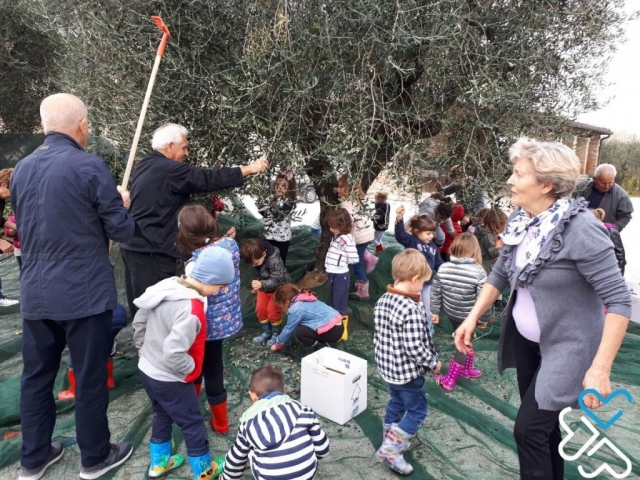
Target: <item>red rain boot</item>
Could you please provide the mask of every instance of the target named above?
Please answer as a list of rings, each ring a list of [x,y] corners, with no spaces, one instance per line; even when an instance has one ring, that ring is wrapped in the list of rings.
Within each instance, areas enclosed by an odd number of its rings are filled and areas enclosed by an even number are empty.
[[[375,252],[378,253],[383,252],[385,249],[385,247],[381,244],[377,246],[376,245]]]
[[[467,357],[461,376],[467,379],[478,378],[482,376],[483,372],[479,370],[474,368],[474,360],[475,354],[474,350],[470,347]]]
[[[458,378],[461,374],[464,368],[463,366],[451,360],[449,364],[449,372],[445,375],[435,375],[435,381],[442,387],[447,390],[452,390],[455,388]]]
[[[69,385],[69,389],[58,392],[58,400],[75,400],[76,382],[74,372],[71,368],[68,371]]]
[[[364,253],[364,260],[366,265],[365,270],[366,274],[370,274],[375,268],[379,260],[379,258],[378,258],[372,254],[367,250],[365,250]]]
[[[225,401],[216,405],[210,405],[212,415],[210,423],[213,430],[219,434],[226,435],[229,433],[229,425],[228,418],[227,401]]]
[[[116,387],[115,381],[113,375],[113,361],[110,357],[110,359],[108,359],[107,368],[107,372],[108,376],[107,381],[107,385],[108,389],[112,389]]]
[[[201,392],[202,384],[203,383],[194,383],[194,388],[196,393],[196,397],[199,398]]]

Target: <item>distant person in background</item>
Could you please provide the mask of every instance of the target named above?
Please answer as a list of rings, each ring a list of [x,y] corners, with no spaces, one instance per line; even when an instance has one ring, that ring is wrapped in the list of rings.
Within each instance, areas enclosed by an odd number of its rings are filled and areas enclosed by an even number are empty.
[[[259,213],[264,217],[265,235],[266,241],[279,250],[281,259],[285,265],[292,236],[291,226],[292,218],[292,213],[296,206],[296,198],[297,200],[295,177],[291,172],[281,172],[276,175],[273,187],[273,197],[267,199],[266,204],[260,206]]]
[[[376,253],[382,252],[385,248],[382,242],[382,238],[389,226],[390,210],[390,206],[387,200],[388,196],[386,192],[381,191],[376,193],[375,198],[374,235],[373,245],[374,244]]]
[[[605,212],[604,223],[611,223],[621,232],[631,220],[633,211],[633,206],[628,195],[622,187],[614,182],[617,174],[615,166],[608,164],[601,164],[596,169],[592,180],[578,186],[575,197],[584,197],[588,203],[588,208],[593,209],[602,208]]]
[[[2,216],[5,208],[6,200],[10,198],[9,182],[14,169],[12,168],[0,170],[0,223],[4,228],[14,232],[16,232],[16,227],[15,222],[5,218]],[[2,292],[2,284],[0,278],[0,307],[6,307],[18,304],[19,300],[7,298]],[[5,254],[14,252],[15,246],[3,239],[0,239],[0,251]]]
[[[618,265],[623,276],[625,271],[626,261],[625,249],[619,231],[611,224],[603,221],[606,215],[603,209],[599,208],[594,210],[590,208],[590,210],[604,225],[607,229],[609,236],[613,243],[615,255],[618,261]]]

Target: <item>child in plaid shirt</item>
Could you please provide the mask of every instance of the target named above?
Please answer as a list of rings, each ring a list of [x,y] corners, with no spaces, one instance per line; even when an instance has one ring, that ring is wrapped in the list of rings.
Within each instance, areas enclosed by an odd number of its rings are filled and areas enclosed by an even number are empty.
[[[376,458],[391,469],[403,475],[409,475],[414,468],[404,460],[402,453],[410,448],[410,440],[417,432],[422,422],[426,418],[428,406],[425,391],[425,374],[430,371],[437,375],[441,367],[429,330],[426,312],[422,303],[420,294],[424,282],[430,279],[432,273],[423,254],[414,249],[407,249],[396,255],[392,262],[393,286],[388,286],[387,291],[377,302],[374,311],[375,330],[374,335],[374,349],[378,372],[387,383],[390,398],[383,424],[385,437],[382,444],[376,453]]]

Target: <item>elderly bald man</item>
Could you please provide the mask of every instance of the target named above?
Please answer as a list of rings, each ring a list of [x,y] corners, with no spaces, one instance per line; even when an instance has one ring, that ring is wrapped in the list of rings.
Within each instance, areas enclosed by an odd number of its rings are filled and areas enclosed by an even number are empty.
[[[601,164],[596,169],[593,179],[580,185],[577,190],[577,195],[585,198],[589,204],[590,209],[602,208],[606,214],[603,222],[614,224],[619,231],[622,231],[632,218],[633,206],[629,196],[621,186],[615,183],[615,178],[617,174],[615,166],[608,164]]]
[[[121,464],[131,455],[133,448],[129,442],[111,444],[107,417],[108,397],[107,380],[107,363],[111,347],[112,313],[116,306],[117,295],[113,269],[109,261],[109,239],[121,242],[129,240],[134,233],[135,223],[125,206],[129,203],[129,193],[118,191],[110,171],[102,159],[85,151],[89,134],[87,107],[79,98],[69,94],[55,94],[43,100],[40,110],[45,137],[44,144],[17,164],[10,183],[11,195],[21,241],[23,264],[21,275],[21,315],[23,319],[23,369],[20,400],[22,440],[20,480],[40,479],[47,469],[64,455],[62,443],[51,442],[55,422],[56,408],[52,392],[65,344],[73,357],[76,382],[76,434],[81,457],[80,479],[95,479]]]
[[[177,215],[180,209],[189,202],[192,194],[209,192],[243,185],[245,176],[264,172],[268,165],[266,158],[261,158],[246,166],[210,169],[192,166],[183,163],[188,155],[188,130],[183,126],[169,123],[161,126],[154,133],[151,141],[153,150],[138,163],[133,174],[131,190],[131,212],[139,228],[131,240],[120,245],[125,268],[126,290],[131,316],[138,311],[133,301],[144,293],[146,289],[164,279],[175,276],[179,265],[183,260],[174,245],[177,229]]]

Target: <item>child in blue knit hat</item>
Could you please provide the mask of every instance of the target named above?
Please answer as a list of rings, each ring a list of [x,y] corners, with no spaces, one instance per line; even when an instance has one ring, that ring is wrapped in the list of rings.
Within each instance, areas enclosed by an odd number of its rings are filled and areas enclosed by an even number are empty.
[[[206,297],[214,294],[234,279],[234,267],[231,254],[220,247],[210,247],[200,254],[188,276],[168,278],[147,289],[134,303],[139,309],[133,321],[134,343],[140,354],[139,366],[141,382],[151,401],[154,413],[150,443],[151,464],[149,470],[149,478],[159,478],[184,463],[183,455],[171,455],[171,435],[173,422],[181,428],[194,478],[200,480],[217,478],[222,470],[223,457],[211,461],[207,436],[193,383],[201,373],[206,335]]]

